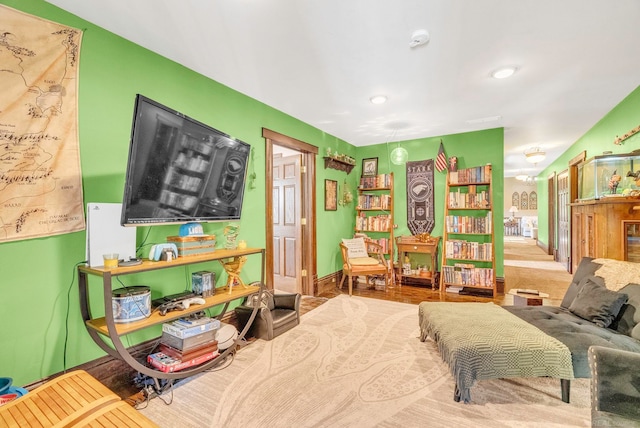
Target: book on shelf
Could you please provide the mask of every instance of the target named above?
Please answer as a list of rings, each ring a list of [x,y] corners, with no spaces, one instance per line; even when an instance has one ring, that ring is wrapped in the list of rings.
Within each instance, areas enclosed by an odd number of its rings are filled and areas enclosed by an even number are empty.
[[[389,188],[391,185],[391,174],[380,174],[376,176],[365,177],[361,177],[360,182],[360,189],[376,189]]]
[[[459,294],[464,288],[465,287],[459,286],[450,286],[446,288],[446,292],[451,293]]]
[[[179,338],[163,331],[160,342],[180,350],[185,353],[205,343],[215,339],[216,334],[216,330],[211,330],[186,338]]]
[[[491,164],[487,164],[487,165],[462,169],[457,170],[459,171],[451,172],[449,174],[449,184],[463,184],[486,183],[490,182],[491,176]]]
[[[147,362],[159,370],[165,373],[170,373],[182,370],[199,365],[211,360],[219,355],[219,351],[215,350],[189,360],[180,360],[169,356],[161,352],[148,355]]]
[[[166,355],[176,359],[183,360],[187,360],[191,359],[196,358],[209,352],[212,352],[218,350],[218,344],[217,340],[213,340],[204,343],[186,351],[173,347],[168,344],[161,342],[158,346],[158,350]]]
[[[209,331],[220,329],[220,320],[209,318],[204,321],[198,321],[194,324],[187,323],[189,322],[177,320],[170,323],[164,323],[162,326],[162,331],[181,339],[185,339]]]

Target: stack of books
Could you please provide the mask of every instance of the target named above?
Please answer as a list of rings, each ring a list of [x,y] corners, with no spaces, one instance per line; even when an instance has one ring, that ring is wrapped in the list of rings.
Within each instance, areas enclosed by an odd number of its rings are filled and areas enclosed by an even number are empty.
[[[215,339],[216,333],[220,326],[220,321],[207,317],[194,320],[182,318],[172,322],[163,324],[163,331],[159,346],[159,351],[148,356],[146,361],[154,367],[165,373],[178,371],[201,364],[219,356],[218,343]]]

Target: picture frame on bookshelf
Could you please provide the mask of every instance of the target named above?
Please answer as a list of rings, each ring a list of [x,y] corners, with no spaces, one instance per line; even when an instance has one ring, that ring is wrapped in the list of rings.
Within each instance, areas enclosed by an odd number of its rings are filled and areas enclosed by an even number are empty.
[[[337,187],[337,181],[335,180],[325,179],[325,205],[324,207],[325,211],[337,211],[337,196],[338,192]]]
[[[365,177],[376,176],[378,173],[378,157],[373,158],[366,158],[362,160],[362,176]]]

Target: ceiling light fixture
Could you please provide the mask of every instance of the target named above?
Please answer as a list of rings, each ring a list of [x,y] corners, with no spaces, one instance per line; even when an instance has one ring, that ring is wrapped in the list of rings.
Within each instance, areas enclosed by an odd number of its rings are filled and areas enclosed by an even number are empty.
[[[420,29],[413,32],[411,36],[411,41],[410,39],[409,46],[410,48],[414,48],[418,46],[426,44],[429,42],[430,38],[428,31],[424,29]]]
[[[499,79],[507,78],[513,75],[517,70],[517,68],[513,66],[506,66],[508,67],[503,67],[493,71],[490,75],[494,78]]]
[[[390,156],[390,160],[393,164],[397,165],[401,165],[407,162],[408,158],[408,151],[402,147],[398,146],[392,150]]]
[[[386,102],[388,98],[384,95],[375,95],[370,98],[370,102],[374,104],[382,104]]]
[[[526,181],[528,179],[528,175],[524,174],[518,174],[520,175],[516,175],[515,178],[520,181]]]
[[[547,154],[538,147],[531,149],[530,150],[525,152],[525,156],[527,161],[535,165],[545,159],[546,155]]]

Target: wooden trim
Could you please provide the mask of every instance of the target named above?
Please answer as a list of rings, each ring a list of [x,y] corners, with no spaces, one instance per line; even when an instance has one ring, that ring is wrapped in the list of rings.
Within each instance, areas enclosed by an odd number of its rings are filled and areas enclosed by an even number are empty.
[[[266,139],[270,140],[275,141],[281,146],[300,151],[312,153],[318,155],[318,149],[317,147],[296,139],[262,127],[262,136]]]
[[[342,271],[338,271],[317,279],[316,288],[315,286],[316,295],[331,291],[337,288],[340,282],[342,275]]]
[[[545,244],[541,241],[540,240],[536,240],[536,243],[537,247],[541,248],[546,254],[549,254],[549,246]]]
[[[554,255],[554,261],[555,259],[554,251],[555,245],[555,230],[557,222],[555,217],[556,211],[556,174],[555,171],[549,176],[548,175],[547,184],[548,218],[547,252],[548,255]]]
[[[274,144],[302,152],[302,165],[307,169],[302,178],[301,201],[301,211],[308,224],[302,228],[302,260],[301,269],[306,269],[308,275],[302,278],[302,295],[314,295],[315,289],[314,279],[317,274],[316,231],[316,157],[318,153],[318,148],[309,144],[265,128],[261,131],[266,143],[265,150],[265,159],[266,169],[265,173],[266,241],[266,283],[268,289],[273,289],[273,279],[274,275],[273,266],[274,255],[273,236],[273,203],[272,199],[273,177],[273,148]]]

